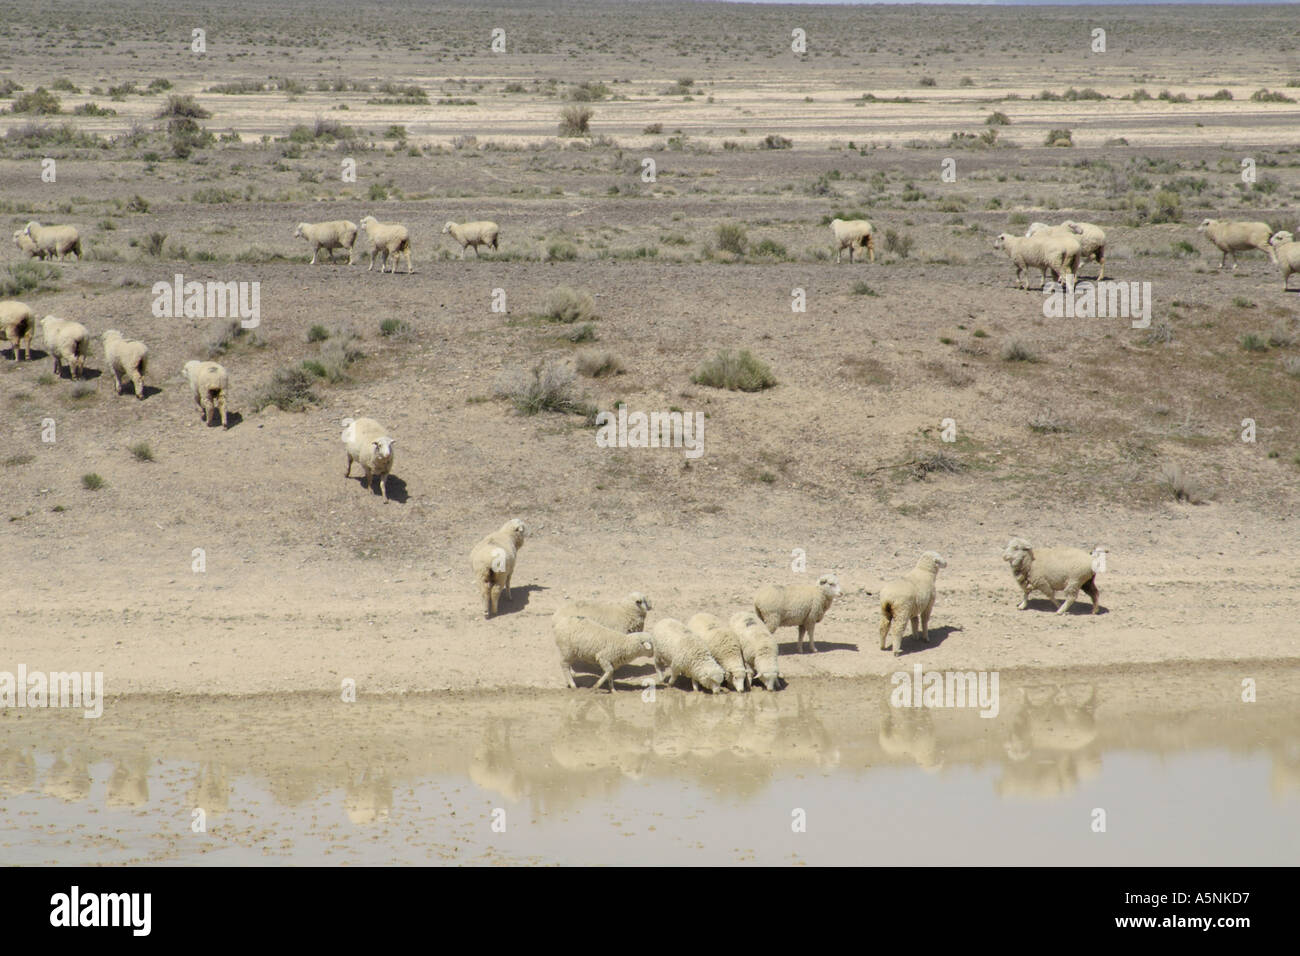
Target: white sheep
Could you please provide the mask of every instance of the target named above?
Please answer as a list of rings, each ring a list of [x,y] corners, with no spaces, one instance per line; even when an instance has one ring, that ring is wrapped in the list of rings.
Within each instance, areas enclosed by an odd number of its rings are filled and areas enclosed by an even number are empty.
[[[1103,230],[1094,224],[1070,220],[1066,220],[1056,227],[1039,222],[1032,223],[1026,233],[1026,237],[1030,237],[1041,231],[1054,229],[1076,236],[1081,246],[1081,262],[1094,259],[1098,262],[1100,269],[1097,282],[1104,280],[1106,234]]]
[[[36,324],[35,315],[25,303],[14,300],[0,303],[0,342],[7,341],[11,343],[11,357],[15,360],[20,359],[20,352],[25,341],[26,359],[30,360],[31,340]]]
[[[60,373],[60,365],[67,365],[72,378],[80,378],[84,371],[85,360],[89,345],[87,329],[82,324],[47,315],[41,321],[45,346],[53,359],[53,371],[57,377]]]
[[[1222,253],[1220,270],[1226,262],[1227,257],[1231,254],[1234,262],[1233,271],[1237,269],[1236,253],[1253,248],[1268,252],[1271,261],[1276,262],[1276,256],[1270,242],[1272,231],[1266,223],[1257,221],[1253,222],[1222,220],[1205,218],[1196,231],[1205,233],[1210,240]]]
[[[599,622],[604,625],[627,633],[642,630],[647,612],[652,609],[649,599],[641,592],[630,592],[623,600],[614,602],[572,601],[564,603],[555,613],[555,617],[572,616],[582,616]]]
[[[1068,290],[1073,290],[1081,256],[1081,242],[1073,233],[1067,234],[1049,228],[1046,232],[1041,232],[1032,236],[1021,237],[1003,233],[994,240],[994,248],[1004,250],[1017,269],[1017,288],[1029,289],[1029,281],[1025,271],[1030,268],[1041,269],[1043,282],[1046,286],[1048,270],[1052,271]]]
[[[360,220],[360,228],[364,230],[372,245],[368,271],[372,271],[376,253],[382,254],[381,265],[381,275],[384,271],[391,255],[392,261],[391,272],[395,274],[398,261],[403,252],[406,256],[409,275],[412,271],[409,232],[405,226],[397,223],[381,223],[368,214]]]
[[[15,245],[19,251],[29,258],[35,258],[46,259],[46,252],[38,246],[35,241],[28,236],[23,230],[16,230],[13,235]]]
[[[719,692],[727,674],[710,652],[704,640],[677,619],[666,618],[657,622],[652,630],[655,652],[655,662],[658,680],[671,686],[678,677],[685,677],[689,679],[694,690],[699,691],[701,687],[715,694]]]
[[[112,371],[115,382],[116,394],[121,395],[123,388],[123,376],[128,377],[132,382],[137,399],[144,400],[144,388],[143,377],[147,370],[147,346],[142,342],[125,340],[118,330],[106,330],[102,337],[106,362]]]
[[[832,220],[830,225],[836,240],[836,261],[840,263],[843,250],[847,247],[849,251],[850,263],[853,262],[853,248],[864,248],[868,250],[869,261],[874,263],[875,248],[872,223],[866,220],[842,220],[837,218]]]
[[[821,621],[835,598],[842,593],[835,575],[829,573],[820,577],[815,585],[763,586],[754,595],[754,611],[772,634],[780,627],[793,626],[798,627],[797,646],[804,653],[803,639],[806,633],[810,652],[817,652],[814,637],[815,625]]]
[[[697,613],[686,623],[689,630],[702,639],[713,657],[723,669],[733,690],[741,693],[749,688],[749,679],[739,638],[722,620],[711,614]]]
[[[205,424],[209,424],[219,410],[223,428],[228,428],[227,407],[227,398],[229,386],[229,377],[226,369],[218,363],[207,361],[192,360],[185,363],[182,372],[191,387],[194,399],[201,412]]]
[[[344,428],[342,436],[347,456],[347,468],[344,478],[349,478],[354,461],[364,469],[366,489],[371,490],[374,476],[380,478],[384,502],[388,502],[387,483],[393,462],[395,442],[375,419],[367,418],[355,419],[347,418],[342,421]]]
[[[498,250],[499,227],[496,222],[486,221],[479,221],[459,224],[448,220],[442,230],[443,234],[451,234],[462,246],[461,258],[462,260],[468,247],[473,246],[478,257],[480,245],[490,246],[494,251]]]
[[[778,668],[779,646],[773,634],[752,610],[734,613],[728,623],[740,642],[744,662],[751,675],[751,682],[758,681],[769,691],[777,690],[782,678]]]
[[[1028,540],[1014,536],[1009,542],[1001,557],[1010,564],[1013,575],[1024,595],[1018,609],[1027,609],[1030,594],[1037,591],[1054,600],[1057,591],[1064,591],[1066,596],[1056,611],[1063,615],[1075,601],[1081,589],[1089,595],[1093,602],[1092,614],[1099,613],[1099,591],[1096,585],[1097,568],[1104,567],[1105,548],[1096,548],[1092,553],[1076,548],[1033,548]]]
[[[79,234],[76,228],[70,225],[42,226],[39,222],[34,221],[27,223],[23,231],[46,256],[53,256],[62,261],[66,255],[75,254],[80,261],[83,257]]]
[[[1287,289],[1289,276],[1295,273],[1300,273],[1300,244],[1294,241],[1292,233],[1285,231],[1279,231],[1270,238],[1270,245],[1274,251],[1275,257],[1281,271],[1285,290]]]
[[[554,618],[555,641],[560,654],[562,671],[570,688],[576,689],[573,668],[574,663],[593,664],[601,668],[601,676],[593,687],[595,691],[608,681],[609,691],[613,692],[613,674],[617,668],[639,658],[654,655],[654,645],[652,635],[642,631],[627,633],[608,627],[588,618],[579,616],[566,616]]]
[[[520,519],[515,518],[506,522],[496,531],[476,543],[471,551],[470,557],[473,574],[480,587],[484,603],[484,618],[490,617],[497,612],[499,599],[503,591],[508,601],[510,594],[510,584],[518,552],[524,542],[526,527]]]
[[[354,246],[358,231],[358,224],[345,220],[315,223],[299,222],[296,227],[293,237],[305,239],[313,244],[313,254],[310,264],[316,264],[319,251],[324,248],[327,252],[332,264],[335,249],[346,249],[349,257],[348,264],[352,266],[354,259]]]
[[[881,607],[880,650],[886,650],[891,629],[896,630],[893,639],[893,653],[895,657],[901,655],[901,645],[907,622],[911,621],[913,637],[920,635],[929,644],[928,623],[936,597],[935,584],[938,571],[947,566],[947,562],[935,551],[922,552],[915,567],[901,578],[886,584],[881,590]]]

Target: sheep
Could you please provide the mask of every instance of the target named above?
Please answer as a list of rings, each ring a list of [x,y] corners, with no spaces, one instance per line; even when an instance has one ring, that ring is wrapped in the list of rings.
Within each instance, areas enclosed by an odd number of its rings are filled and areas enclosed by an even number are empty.
[[[739,638],[724,622],[712,614],[697,613],[686,623],[689,630],[703,640],[710,653],[726,673],[728,682],[734,691],[743,692],[749,688],[749,673],[746,667]]]
[[[754,680],[760,682],[768,692],[777,690],[782,678],[778,668],[779,645],[775,638],[754,612],[744,611],[733,614],[728,623],[740,642],[744,662],[751,673],[751,685]]]
[[[102,337],[106,362],[112,371],[115,382],[116,394],[121,395],[123,388],[123,376],[129,377],[133,384],[137,400],[145,398],[143,377],[147,370],[147,346],[142,342],[125,340],[118,330],[106,330]]]
[[[1089,595],[1093,602],[1092,614],[1099,613],[1099,591],[1096,585],[1095,575],[1106,549],[1098,547],[1092,553],[1076,548],[1033,548],[1028,540],[1014,536],[1008,543],[1002,556],[1010,565],[1014,577],[1023,592],[1023,598],[1017,609],[1027,609],[1030,594],[1036,590],[1054,600],[1056,592],[1065,591],[1065,597],[1055,613],[1064,614],[1075,601],[1081,589]]]
[[[36,323],[34,314],[24,302],[14,301],[0,302],[0,342],[7,341],[11,343],[11,357],[15,360],[20,359],[20,351],[25,341],[26,359],[31,360],[31,340]]]
[[[364,230],[372,245],[368,271],[372,271],[376,253],[382,253],[381,274],[384,272],[391,255],[392,267],[391,272],[395,274],[398,261],[402,253],[405,253],[408,265],[408,274],[412,273],[411,256],[411,247],[408,230],[404,225],[393,223],[380,223],[373,216],[367,215],[360,220],[360,228]]]
[[[227,407],[227,397],[229,386],[229,377],[226,369],[216,362],[192,360],[185,363],[182,372],[191,387],[194,399],[201,412],[205,424],[209,424],[217,410],[220,414],[223,428],[228,428]]]
[[[69,225],[53,226],[42,226],[39,222],[33,221],[27,224],[23,231],[46,256],[53,256],[62,261],[66,255],[75,254],[80,261],[83,257],[79,234],[75,227]]]
[[[830,225],[836,240],[836,262],[842,262],[842,252],[847,246],[851,264],[853,261],[853,248],[867,248],[870,262],[874,263],[875,248],[872,224],[866,220],[843,220],[835,218]]]
[[[1081,262],[1095,258],[1101,268],[1097,279],[1098,283],[1104,279],[1104,263],[1106,239],[1105,232],[1095,224],[1066,220],[1056,227],[1040,222],[1032,223],[1026,233],[1027,238],[1045,230],[1054,230],[1075,236],[1079,241],[1081,248]]]
[[[642,630],[647,612],[652,609],[651,603],[645,595],[639,592],[631,592],[620,602],[600,602],[572,601],[564,603],[555,613],[556,618],[568,616],[583,616],[625,633]]]
[[[554,618],[555,641],[560,654],[562,671],[570,688],[576,689],[577,685],[574,679],[573,664],[580,662],[600,666],[602,673],[592,690],[608,682],[608,691],[613,692],[613,673],[619,667],[639,658],[654,655],[653,636],[643,631],[628,633],[604,626],[598,622],[582,616],[566,616]]]
[[[39,247],[34,240],[27,236],[23,230],[19,230],[14,232],[13,236],[16,247],[25,255],[29,258],[39,258],[43,260],[47,257],[44,250]]]
[[[443,234],[451,234],[462,246],[461,258],[462,260],[468,247],[473,246],[477,257],[479,253],[479,245],[489,245],[494,251],[498,251],[498,242],[499,228],[495,222],[487,221],[480,221],[458,224],[448,220],[442,230]]]
[[[689,678],[694,690],[699,691],[701,687],[715,694],[719,692],[726,677],[726,672],[710,652],[705,641],[677,619],[666,618],[657,622],[652,630],[655,652],[656,678],[670,687],[679,676]]]
[[[773,635],[779,627],[794,626],[798,627],[797,644],[800,651],[804,652],[803,640],[806,632],[810,652],[817,652],[814,637],[815,625],[820,622],[836,597],[842,593],[835,575],[828,573],[819,578],[816,585],[764,586],[754,594],[754,610],[759,618]]]
[[[1276,263],[1276,256],[1270,242],[1272,231],[1266,223],[1257,221],[1253,222],[1222,220],[1205,218],[1196,231],[1205,233],[1210,240],[1222,253],[1219,269],[1222,269],[1229,254],[1234,258],[1233,271],[1237,269],[1236,253],[1253,248],[1268,252],[1271,261]]]
[[[1270,238],[1270,245],[1274,251],[1277,263],[1281,269],[1285,291],[1288,286],[1289,275],[1300,272],[1300,243],[1295,242],[1291,233],[1286,231],[1279,231]]]
[[[508,601],[510,594],[510,583],[518,553],[524,542],[526,527],[520,519],[515,518],[506,522],[496,531],[476,543],[471,551],[470,558],[474,577],[479,584],[484,603],[484,617],[489,618],[497,612],[499,600],[503,590]]]
[[[72,378],[80,378],[84,371],[85,359],[88,348],[88,331],[82,324],[47,315],[41,321],[45,346],[53,359],[53,371],[57,377],[60,373],[60,365],[66,365]]]
[[[1004,250],[1017,268],[1017,288],[1029,289],[1029,281],[1024,272],[1029,268],[1039,268],[1042,272],[1043,287],[1050,269],[1072,292],[1080,261],[1082,246],[1077,236],[1050,230],[1044,233],[1023,237],[1002,233],[994,241],[994,248]]]
[[[395,442],[375,419],[367,418],[355,419],[347,418],[342,421],[344,427],[342,438],[347,456],[347,468],[344,478],[349,478],[354,461],[364,469],[367,490],[372,490],[373,477],[379,476],[384,503],[388,502],[387,483],[393,462]]]
[[[346,249],[349,255],[348,264],[352,265],[354,261],[354,245],[357,237],[358,227],[355,223],[345,220],[317,223],[299,222],[296,227],[293,237],[305,239],[313,244],[313,254],[310,264],[316,264],[319,251],[324,248],[327,252],[332,264],[335,249]]]
[[[947,562],[935,551],[922,552],[914,568],[902,577],[885,585],[881,592],[880,649],[885,651],[893,624],[898,624],[893,640],[893,653],[895,657],[901,655],[901,645],[907,622],[911,620],[913,637],[920,634],[925,642],[929,644],[928,623],[935,600],[935,581],[939,570],[947,566]]]

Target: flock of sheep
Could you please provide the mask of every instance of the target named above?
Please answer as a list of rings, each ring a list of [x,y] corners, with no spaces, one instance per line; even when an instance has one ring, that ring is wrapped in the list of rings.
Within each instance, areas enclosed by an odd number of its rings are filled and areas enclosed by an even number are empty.
[[[595,686],[613,688],[614,670],[639,658],[651,657],[660,683],[687,678],[694,689],[745,691],[756,681],[770,691],[782,684],[775,633],[779,627],[797,627],[797,647],[815,652],[814,630],[841,591],[835,574],[824,574],[815,585],[764,586],[754,594],[753,608],[722,618],[702,612],[685,622],[663,618],[648,632],[643,629],[650,601],[636,591],[622,602],[567,602],[553,615],[554,634],[567,684],[575,688],[573,664],[593,665],[601,670]],[[1028,288],[1027,269],[1037,269],[1073,289],[1081,261],[1096,259],[1104,279],[1106,234],[1095,224],[1067,220],[1058,226],[1033,222],[1025,236],[999,234],[994,243],[1016,265],[1018,286]],[[1003,554],[1023,594],[1022,610],[1032,593],[1065,594],[1057,613],[1065,613],[1082,590],[1090,596],[1097,614],[1099,595],[1094,577],[1104,565],[1104,548],[1091,553],[1075,548],[1034,549],[1027,540],[1013,537]],[[881,589],[880,647],[899,654],[907,624],[927,643],[937,575],[947,562],[934,551],[925,551],[912,571]],[[400,223],[382,223],[367,214],[358,225],[347,220],[298,224],[293,235],[313,244],[312,265],[323,249],[332,262],[336,251],[346,250],[351,265],[359,229],[371,240],[370,271],[378,255],[382,272],[394,272],[403,254],[412,272],[410,231]],[[486,617],[496,615],[502,595],[509,599],[511,577],[527,531],[523,522],[514,518],[473,546],[470,557]],[[1205,219],[1198,228],[1223,252],[1220,268],[1240,250],[1260,249],[1282,268],[1284,287],[1290,274],[1300,271],[1300,246],[1287,231],[1272,232],[1266,223]],[[396,443],[376,419],[343,420],[348,478],[355,463],[364,470],[367,490],[378,477],[385,503]],[[66,365],[72,378],[82,377],[90,339],[86,326],[50,315],[39,322],[57,376]],[[195,360],[184,363],[183,372],[206,425],[219,413],[226,428],[229,374],[219,363]],[[143,399],[148,350],[144,343],[125,340],[117,330],[106,330],[102,336],[106,363],[112,370],[118,395],[129,380],[138,398]],[[30,224],[14,234],[15,244],[28,256],[57,259],[82,253],[76,227]],[[0,341],[11,342],[14,360],[24,345],[29,360],[36,315],[23,302],[0,302]],[[865,250],[871,262],[875,259],[874,228],[868,220],[832,220],[837,262],[844,251]],[[499,228],[495,222],[446,223],[443,232],[461,244],[461,259],[469,247],[498,249]]]
[[[647,632],[644,621],[652,606],[646,595],[634,591],[618,602],[567,601],[554,613],[552,623],[566,685],[576,690],[574,664],[594,666],[601,672],[592,690],[606,686],[612,693],[616,669],[645,657],[653,661],[657,682],[672,687],[679,678],[688,679],[694,691],[706,690],[716,694],[726,686],[737,692],[747,691],[756,681],[771,692],[784,682],[778,666],[779,646],[774,635],[781,626],[797,628],[797,648],[816,653],[815,630],[842,591],[835,573],[827,573],[812,585],[762,586],[754,593],[752,609],[737,611],[725,620],[711,613],[697,613],[685,621],[663,617]],[[1056,613],[1065,614],[1083,590],[1093,600],[1092,614],[1100,610],[1096,576],[1103,567],[1106,549],[1099,547],[1090,553],[1076,548],[1034,548],[1026,539],[1013,537],[1002,554],[1023,594],[1019,609],[1026,609],[1032,593],[1065,594]],[[935,603],[937,574],[948,563],[935,551],[924,551],[911,571],[884,586],[880,593],[880,650],[891,648],[898,657],[907,625],[911,622],[912,634],[929,644],[929,621]],[[483,602],[484,617],[497,615],[501,598],[509,599],[511,578],[528,530],[523,521],[515,517],[474,545],[469,559]]]

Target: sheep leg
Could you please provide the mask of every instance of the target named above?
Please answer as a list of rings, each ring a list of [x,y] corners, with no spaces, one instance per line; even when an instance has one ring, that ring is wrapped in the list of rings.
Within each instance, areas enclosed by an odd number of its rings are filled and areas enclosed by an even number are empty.
[[[888,645],[887,642],[892,620],[888,614],[882,612],[882,617],[880,629],[880,650],[886,650]]]
[[[923,641],[928,644],[930,641],[928,634],[928,621],[932,610],[928,608],[921,612],[922,637]]]
[[[511,576],[508,572],[505,577],[504,586],[504,595],[507,600],[509,600],[511,596],[511,584],[510,580]]]
[[[1023,595],[1022,600],[1016,608],[1020,610],[1024,610],[1028,608],[1028,604],[1031,592],[1031,589],[1027,587],[1022,587]]]
[[[593,687],[593,691],[597,690],[604,684],[608,682],[610,694],[613,692],[613,678],[614,666],[607,660],[598,658],[597,663],[601,666],[603,673],[599,679]]]
[[[115,367],[112,369],[115,382],[115,393],[120,396],[122,392],[122,380],[117,369]]]
[[[1070,608],[1078,596],[1079,587],[1070,587],[1065,590],[1065,594],[1063,602],[1056,612],[1058,615],[1067,613]]]
[[[490,597],[491,612],[495,615],[497,613],[502,586],[494,582],[491,586]]]
[[[406,257],[408,266],[407,275],[411,274],[413,270],[411,259],[411,254],[408,248],[406,252]],[[396,265],[395,263],[394,270],[395,272]]]
[[[383,499],[386,504],[388,502],[387,487],[388,475],[386,474],[381,477],[381,490],[383,495]]]
[[[490,618],[492,606],[491,597],[491,587],[490,580],[480,580],[481,592],[484,605],[484,618]],[[572,679],[569,684],[572,686]]]
[[[373,479],[373,473],[371,469],[363,464],[362,466],[365,472],[366,491],[373,491],[372,481]]]
[[[475,249],[476,257],[476,258],[480,258],[479,246],[478,244],[474,244],[473,248]]]
[[[463,260],[468,247],[467,243],[466,245],[462,245],[462,250],[461,254],[459,258]]]
[[[143,400],[144,396],[144,385],[142,376],[138,373],[132,375],[135,392],[138,400]]]
[[[1097,250],[1096,257],[1100,267],[1100,271],[1097,282],[1100,282],[1104,280],[1104,252],[1101,250]]]
[[[317,264],[317,257],[320,247],[318,246],[314,248],[312,258],[309,264],[313,265]]]
[[[369,266],[367,271],[373,271],[373,266],[375,258],[376,253],[372,250],[370,255],[370,259]]]
[[[897,626],[893,630],[893,656],[897,657],[901,655],[901,647],[904,635],[907,625],[907,618],[901,617],[896,619]]]
[[[216,409],[220,411],[221,419],[223,428],[228,429],[228,417],[226,399],[224,390],[217,400]]]
[[[875,256],[875,249],[874,238],[871,236],[867,236],[867,246],[869,257],[869,262],[874,264]]]
[[[811,653],[817,653],[814,637],[815,622],[809,622],[806,627],[806,632]]]
[[[1091,579],[1083,586],[1085,591],[1091,597],[1093,604],[1091,614],[1097,614],[1099,607],[1099,590],[1096,585],[1095,579]]]
[[[350,470],[353,463],[352,455],[349,452],[347,455],[347,469],[345,472],[345,478],[350,478]]]
[[[806,629],[803,624],[799,624],[797,632],[797,647],[800,653],[807,653],[804,644],[804,640]]]
[[[569,688],[576,689],[577,686],[574,677],[573,671],[569,663],[561,661],[562,672]]]

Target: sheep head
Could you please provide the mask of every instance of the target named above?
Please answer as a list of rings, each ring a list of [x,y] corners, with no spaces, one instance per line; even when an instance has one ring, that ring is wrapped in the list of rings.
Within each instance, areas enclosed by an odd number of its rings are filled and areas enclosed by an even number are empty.
[[[652,607],[648,598],[643,594],[639,592],[632,592],[629,596],[633,604],[644,613],[648,613]]]
[[[936,574],[941,569],[947,567],[947,562],[936,551],[927,551],[922,553],[918,562],[918,568],[922,568]]]
[[[38,221],[32,221],[27,223],[23,231],[24,235],[31,237],[33,229],[37,229],[41,227]]]
[[[304,227],[308,224],[304,223],[298,223],[293,234],[295,238],[302,238],[304,235]]]
[[[1216,223],[1218,221],[1207,217],[1200,224],[1197,229],[1198,232],[1204,232]]]
[[[1008,543],[1002,555],[1003,559],[1011,564],[1014,568],[1023,563],[1026,558],[1032,557],[1032,546],[1028,540],[1014,536]]]
[[[372,447],[374,450],[377,463],[391,461],[393,454],[394,440],[387,437],[383,437],[372,442]]]
[[[1277,246],[1295,241],[1293,235],[1290,231],[1281,230],[1275,233],[1269,240],[1269,244],[1273,246]]]
[[[1051,228],[1049,224],[1047,223],[1037,221],[1030,224],[1025,234],[1026,237],[1031,237],[1038,232]]]
[[[447,221],[444,226],[441,234],[446,234],[451,232],[453,228],[456,224],[451,221]]]
[[[839,597],[842,593],[836,575],[831,572],[820,577],[817,582],[818,587],[826,594],[831,597]]]
[[[1010,234],[1002,233],[995,238],[993,245],[994,249],[1003,249],[1007,240],[1013,238]]]

